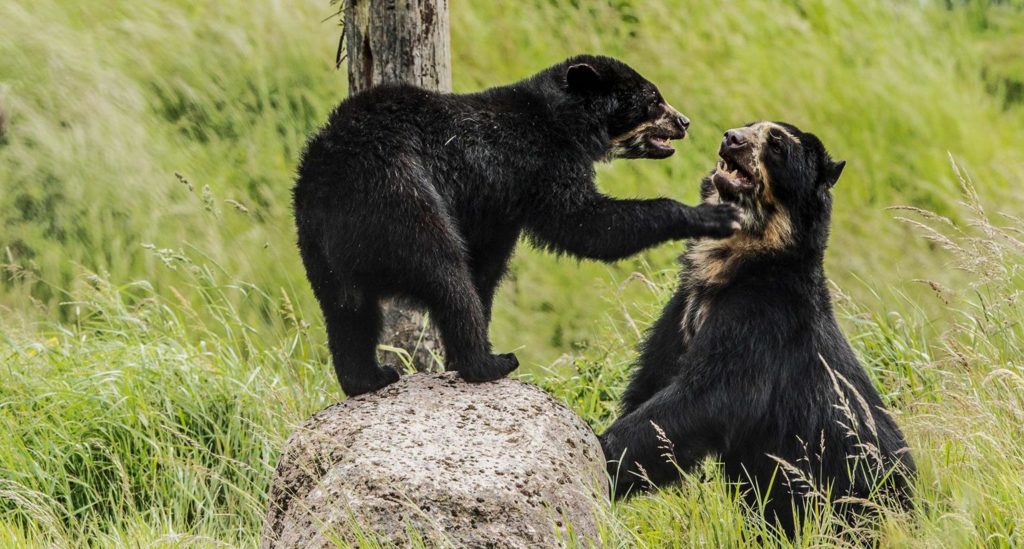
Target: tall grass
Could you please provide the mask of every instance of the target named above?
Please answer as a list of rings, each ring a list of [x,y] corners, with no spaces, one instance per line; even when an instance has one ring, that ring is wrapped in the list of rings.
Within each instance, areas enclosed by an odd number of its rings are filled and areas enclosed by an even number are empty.
[[[197,264],[185,254],[175,253],[167,260],[185,272],[194,290],[202,296],[200,308],[187,301],[157,296],[147,282],[114,286],[107,278],[89,274],[78,280],[67,305],[74,311],[71,323],[50,326],[39,338],[3,337],[0,396],[0,520],[11,533],[61,545],[74,545],[83,539],[115,544],[133,539],[179,541],[215,540],[232,545],[252,543],[262,521],[268,478],[286,436],[294,423],[332,402],[333,384],[307,337],[307,327],[295,315],[286,295],[272,296],[254,286],[218,276],[210,263]],[[270,338],[238,320],[232,305],[239,299],[279,318],[281,327]]]
[[[310,337],[310,321],[294,309],[290,297],[223,274],[219,266],[191,251],[151,249],[162,268],[175,269],[199,297],[198,304],[174,291],[161,295],[148,282],[113,283],[109,276],[85,275],[75,280],[65,299],[73,317],[67,322],[46,324],[33,333],[7,329],[0,344],[0,543],[73,546],[88,542],[102,545],[179,544],[245,546],[255,544],[265,508],[267,486],[285,436],[300,422],[338,397],[320,342]],[[970,181],[964,180],[965,221],[960,222],[912,207],[899,215],[926,239],[937,243],[950,266],[973,274],[973,282],[957,291],[921,280],[945,313],[941,324],[926,331],[924,313],[902,314],[874,303],[857,302],[837,290],[839,307],[855,347],[906,432],[920,469],[913,514],[885,513],[877,529],[859,532],[889,546],[1019,545],[1024,519],[1024,381],[1021,289],[1024,285],[1024,219],[984,211]],[[789,546],[744,506],[736,488],[723,480],[715,463],[708,460],[678,487],[617,504],[601,526],[609,546],[745,546],[757,542]],[[663,301],[674,286],[671,274],[660,272],[637,277],[608,292],[617,311],[599,332],[601,341],[549,372],[527,375],[602,430],[613,420],[616,399],[625,384],[633,345],[658,309],[614,298],[634,283]],[[796,547],[851,543],[842,523],[827,512],[808,519]],[[236,303],[264,311],[275,327],[259,329],[238,319]]]

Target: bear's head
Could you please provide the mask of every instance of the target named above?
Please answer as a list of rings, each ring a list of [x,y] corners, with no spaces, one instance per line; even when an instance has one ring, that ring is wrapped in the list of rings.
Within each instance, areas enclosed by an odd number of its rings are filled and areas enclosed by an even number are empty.
[[[607,133],[609,144],[603,160],[621,158],[649,158],[658,159],[670,157],[676,151],[669,141],[684,138],[690,121],[666,102],[655,85],[647,80],[626,64],[608,57],[585,55],[572,58],[557,67],[563,90],[597,118]]]
[[[712,203],[733,203],[742,210],[742,228],[735,237],[754,247],[781,249],[808,246],[824,250],[831,213],[831,190],[841,175],[846,162],[832,159],[819,139],[813,134],[804,132],[790,124],[778,122],[757,122],[726,131],[719,151],[720,159],[714,172],[703,180],[701,192],[704,201]]]

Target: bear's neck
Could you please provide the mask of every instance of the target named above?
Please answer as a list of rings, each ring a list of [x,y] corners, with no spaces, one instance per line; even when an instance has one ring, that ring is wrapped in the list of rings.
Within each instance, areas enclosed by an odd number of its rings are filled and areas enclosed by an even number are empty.
[[[792,231],[792,225],[784,211],[770,217],[762,233],[755,235],[741,230],[728,238],[720,239],[703,238],[693,241],[686,252],[684,262],[686,266],[685,278],[693,284],[708,286],[720,286],[729,282],[744,263],[772,257],[780,259],[798,252]]]
[[[543,72],[535,76],[511,85],[493,89],[488,91],[513,101],[513,97],[528,98],[523,102],[536,110],[533,114],[546,121],[548,133],[561,144],[568,143],[575,145],[577,152],[594,163],[605,158],[610,147],[610,139],[607,128],[607,121],[591,112],[581,103],[564,92],[554,72]]]
[[[685,289],[686,295],[680,327],[684,343],[688,343],[700,330],[716,299],[738,287],[754,284],[758,291],[787,290],[793,287],[814,288],[813,300],[819,293],[828,300],[821,254],[789,244],[784,246],[780,240],[767,240],[742,234],[738,234],[726,239],[703,239],[693,242],[682,259],[684,269],[681,275],[681,283]]]

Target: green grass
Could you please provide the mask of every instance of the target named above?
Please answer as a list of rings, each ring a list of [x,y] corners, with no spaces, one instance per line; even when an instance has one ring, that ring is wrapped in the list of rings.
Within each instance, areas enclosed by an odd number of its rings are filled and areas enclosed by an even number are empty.
[[[69,322],[49,324],[30,335],[8,330],[0,347],[0,544],[79,545],[84,539],[98,545],[251,545],[256,542],[266,504],[266,490],[284,439],[297,424],[335,399],[335,383],[313,328],[295,312],[290,300],[229,276],[207,260],[184,254],[167,259],[200,298],[198,306],[175,295],[159,295],[149,283],[113,284],[108,277],[86,275],[76,281]],[[905,429],[920,468],[916,511],[908,515],[888,512],[871,535],[889,546],[1012,546],[1019,543],[1024,519],[1024,365],[1021,289],[1024,285],[1024,219],[987,218],[970,193],[966,225],[919,211],[905,212],[919,234],[939,244],[941,256],[976,275],[973,283],[955,291],[936,286],[930,299],[946,312],[944,324],[926,329],[926,316],[858,306],[836,288],[836,298],[855,347]],[[746,546],[759,539],[786,545],[742,507],[734,488],[723,481],[713,462],[707,462],[681,486],[617,505],[601,525],[608,546]],[[609,288],[611,320],[596,331],[597,343],[555,369],[524,375],[570,405],[599,431],[614,419],[615,400],[625,383],[634,343],[658,308],[625,301],[619,288]],[[841,523],[824,515],[808,522],[797,547],[844,542]],[[662,301],[673,288],[670,272],[656,272],[628,281]],[[278,318],[272,331],[258,329],[238,319],[235,302]]]
[[[270,474],[285,437],[298,422],[340,397],[325,351],[322,323],[296,254],[288,196],[294,167],[305,137],[345,93],[345,74],[332,68],[337,32],[328,2],[151,1],[16,0],[0,3],[0,362],[0,545],[251,545],[258,536]],[[911,517],[890,516],[881,527],[882,540],[895,545],[1015,545],[1024,529],[1024,373],[1021,369],[1021,222],[1024,206],[1016,191],[1024,179],[1024,117],[1018,49],[1024,17],[1020,3],[966,2],[952,12],[926,3],[840,0],[709,3],[683,0],[590,2],[535,0],[528,2],[463,1],[452,5],[454,87],[463,92],[517,79],[581,50],[618,55],[658,84],[669,101],[694,120],[692,139],[669,161],[623,161],[598,168],[601,187],[619,196],[667,195],[694,201],[699,176],[711,166],[720,131],[756,118],[785,119],[817,133],[848,166],[839,187],[828,266],[842,307],[844,327],[906,430],[921,467],[919,508]],[[614,266],[558,259],[522,247],[498,299],[492,334],[500,350],[516,350],[525,363],[522,373],[571,405],[600,431],[612,420],[636,342],[672,288],[680,245],[667,245]],[[680,488],[617,506],[604,527],[610,545],[746,545],[760,532],[709,464]],[[828,542],[830,518],[809,523],[803,546]],[[964,195],[947,153],[976,178],[978,196]],[[888,207],[905,203],[950,217],[951,223]],[[941,228],[943,239],[899,218],[907,216]],[[977,205],[999,205],[984,215]]]

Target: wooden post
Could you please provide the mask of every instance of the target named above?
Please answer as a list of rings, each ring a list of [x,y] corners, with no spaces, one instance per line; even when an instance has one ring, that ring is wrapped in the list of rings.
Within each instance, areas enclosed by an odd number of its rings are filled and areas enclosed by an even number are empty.
[[[344,37],[348,67],[349,93],[354,94],[380,83],[402,82],[437,91],[451,91],[451,73],[448,0],[344,0]],[[427,322],[424,313],[404,303],[389,301],[383,304],[384,326],[381,341],[385,345],[404,349],[412,355],[415,368],[420,371],[438,370],[443,363],[443,348],[438,331]]]
[[[350,93],[356,93],[379,83],[403,82],[438,91],[451,91],[451,73],[448,0],[347,0],[344,22]]]

